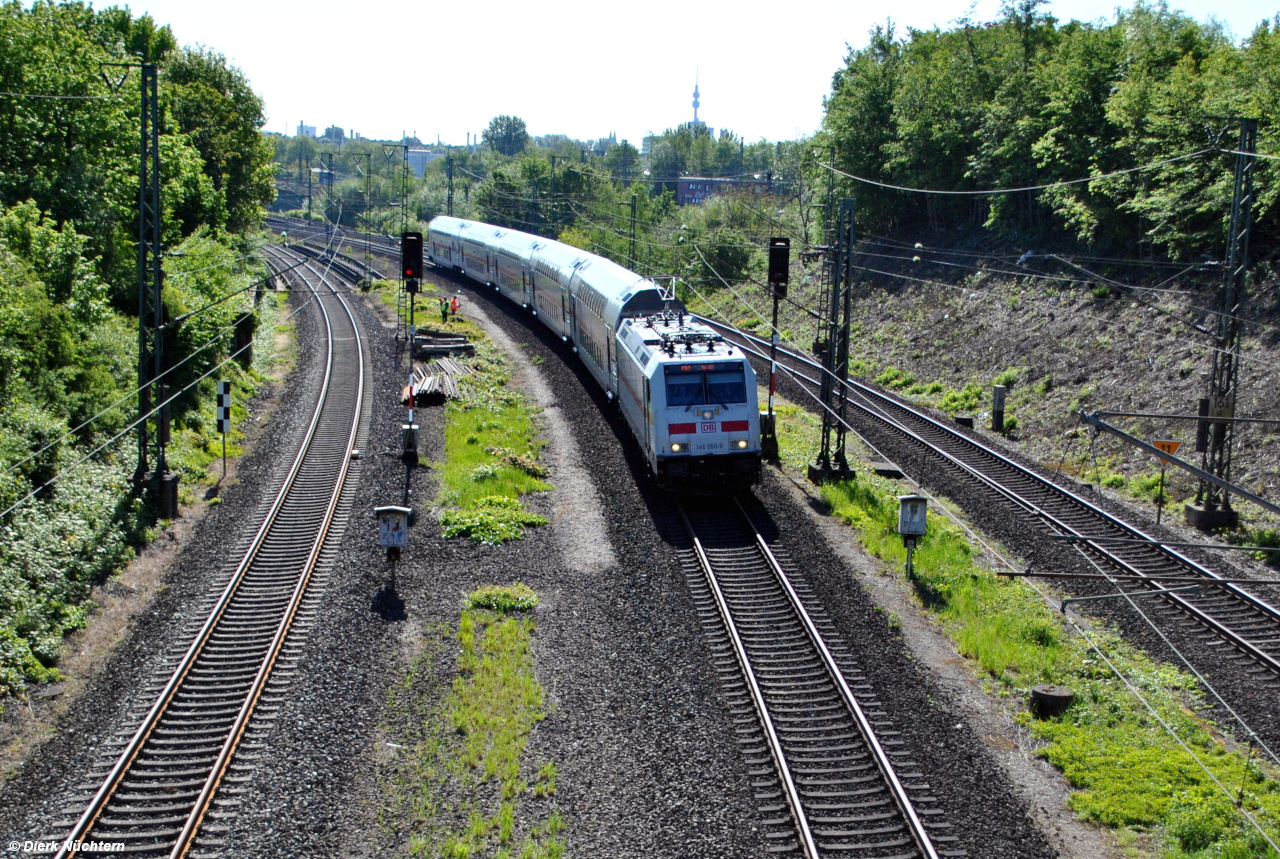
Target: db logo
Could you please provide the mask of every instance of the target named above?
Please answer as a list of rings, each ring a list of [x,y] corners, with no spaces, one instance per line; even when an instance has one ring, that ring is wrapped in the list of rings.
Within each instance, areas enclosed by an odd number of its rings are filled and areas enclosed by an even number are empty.
[[[710,422],[708,423],[702,423],[700,426],[700,433],[712,433],[716,432],[716,422]]]

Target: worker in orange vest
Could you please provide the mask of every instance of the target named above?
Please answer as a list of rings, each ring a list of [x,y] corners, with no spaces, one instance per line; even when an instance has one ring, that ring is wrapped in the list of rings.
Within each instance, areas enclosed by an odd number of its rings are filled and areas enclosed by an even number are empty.
[[[459,301],[455,295],[450,302],[450,310],[452,314],[456,317],[458,313],[459,309]]]

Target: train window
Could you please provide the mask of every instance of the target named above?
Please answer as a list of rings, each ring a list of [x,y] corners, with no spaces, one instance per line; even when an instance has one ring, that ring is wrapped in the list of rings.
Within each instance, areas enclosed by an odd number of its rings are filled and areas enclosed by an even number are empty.
[[[710,372],[706,374],[708,394],[709,403],[728,404],[746,403],[747,399],[744,375],[740,365],[731,371],[717,372]]]
[[[702,374],[690,374],[688,375],[673,376],[667,378],[667,406],[681,406],[700,405],[705,403]]]
[[[741,364],[724,366],[714,365],[704,365],[693,371],[683,370],[673,371],[672,367],[667,367],[666,388],[668,406],[727,405],[748,402],[744,372]]]

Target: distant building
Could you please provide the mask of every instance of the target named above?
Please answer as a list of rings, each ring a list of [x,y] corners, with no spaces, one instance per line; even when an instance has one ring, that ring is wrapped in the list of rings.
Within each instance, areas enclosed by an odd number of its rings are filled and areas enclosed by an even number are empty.
[[[724,190],[739,188],[746,188],[762,191],[768,190],[772,184],[770,180],[762,179],[739,179],[696,177],[689,176],[675,180],[675,196],[677,205],[700,205],[709,197]]]
[[[340,144],[345,140],[345,133],[343,128],[336,126],[329,126],[324,133],[324,138],[330,140],[337,142]]]
[[[305,136],[315,138],[316,136],[316,127],[306,125],[300,122],[297,131],[297,136]]]
[[[592,151],[596,154],[602,156],[605,154],[610,146],[617,145],[618,141],[616,136],[616,132],[611,131],[608,137],[600,138],[592,145]]]
[[[647,134],[642,139],[641,154],[646,155],[650,154],[654,145],[661,140],[661,136],[652,134]]]
[[[431,151],[424,149],[410,149],[408,152],[408,162],[417,177],[421,177],[427,166],[434,160],[445,157],[445,153]]]

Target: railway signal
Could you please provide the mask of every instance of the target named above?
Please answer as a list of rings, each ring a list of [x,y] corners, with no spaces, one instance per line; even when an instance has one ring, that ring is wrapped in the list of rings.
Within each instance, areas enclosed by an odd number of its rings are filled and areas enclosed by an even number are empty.
[[[422,278],[423,264],[423,235],[419,232],[403,232],[401,243],[402,267],[403,275],[406,281],[406,289],[412,294],[418,292],[418,282]]]
[[[785,237],[776,237],[769,240],[768,270],[768,280],[776,298],[785,298],[787,294],[787,286],[789,282],[789,263],[790,239]]]
[[[761,438],[762,456],[769,461],[778,462],[779,455],[774,408],[774,399],[776,388],[776,352],[779,344],[778,321],[778,301],[786,296],[789,279],[789,263],[790,239],[786,237],[769,238],[768,279],[773,295],[770,358],[770,381],[767,414],[761,419]]]

